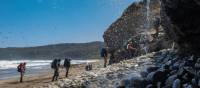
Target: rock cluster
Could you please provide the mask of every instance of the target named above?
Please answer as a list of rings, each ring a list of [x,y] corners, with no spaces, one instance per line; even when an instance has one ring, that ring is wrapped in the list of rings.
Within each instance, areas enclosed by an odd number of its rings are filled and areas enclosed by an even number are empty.
[[[162,25],[168,36],[176,42],[180,48],[178,49],[183,53],[189,53],[199,55],[200,53],[200,41],[198,40],[200,36],[200,12],[200,1],[198,0],[161,0],[161,11]]]
[[[120,63],[113,64],[109,66],[106,68],[99,67],[99,65],[93,65],[93,70],[89,71],[85,71],[83,74],[72,79],[63,79],[53,83],[51,83],[47,85],[42,86],[39,88],[114,88],[122,84],[122,83],[119,81],[124,79],[124,80],[135,77],[136,78],[141,78],[140,72],[144,72],[144,69],[149,66],[154,66],[154,64],[152,62],[151,56],[152,58],[154,54],[155,53],[152,53],[150,54],[132,59],[128,60],[121,61]],[[126,85],[126,80],[125,83]]]
[[[143,78],[131,80],[130,83],[135,84],[137,84],[130,87],[139,88],[199,88],[200,86],[200,59],[199,57],[182,55],[177,54],[177,52],[170,50],[169,51],[165,51],[159,52],[154,55],[155,63],[156,65],[152,67],[148,67],[145,73],[149,73],[145,75],[144,74]],[[126,85],[120,85],[126,87],[128,86]]]
[[[171,50],[164,50],[154,53],[152,53],[142,56],[128,60],[121,61],[120,63],[113,64],[111,65],[106,68],[99,68],[98,66],[94,66],[94,69],[91,71],[87,71],[83,74],[79,76],[72,79],[64,79],[60,80],[57,82],[53,83],[40,87],[41,88],[199,88],[200,86],[200,57],[191,56],[185,55],[181,55],[177,54],[177,51]]]

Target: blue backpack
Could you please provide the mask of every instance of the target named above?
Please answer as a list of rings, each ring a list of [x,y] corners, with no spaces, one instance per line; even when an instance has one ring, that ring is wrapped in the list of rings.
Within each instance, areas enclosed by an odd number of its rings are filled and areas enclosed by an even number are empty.
[[[101,57],[102,57],[106,56],[104,55],[107,54],[107,50],[104,48],[102,48],[101,51],[100,55],[101,53]]]

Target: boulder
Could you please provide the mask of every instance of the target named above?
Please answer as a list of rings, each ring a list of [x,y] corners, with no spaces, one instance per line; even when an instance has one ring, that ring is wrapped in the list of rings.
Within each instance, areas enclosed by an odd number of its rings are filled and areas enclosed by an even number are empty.
[[[173,83],[173,84],[172,88],[181,88],[181,84],[182,86],[181,81],[180,79],[176,79]]]

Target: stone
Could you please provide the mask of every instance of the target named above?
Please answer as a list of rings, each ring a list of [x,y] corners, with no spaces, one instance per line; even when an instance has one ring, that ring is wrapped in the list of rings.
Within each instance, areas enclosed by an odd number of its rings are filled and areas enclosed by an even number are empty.
[[[152,82],[155,83],[160,82],[164,82],[166,79],[167,73],[164,71],[158,71],[154,72],[149,73],[148,77],[147,75],[147,80]]]
[[[166,81],[165,84],[167,88],[172,86],[174,81],[177,79],[177,75],[171,75],[173,76],[169,76]]]
[[[172,88],[181,88],[181,83],[180,79],[176,79],[173,83],[173,84]]]
[[[121,81],[120,84],[120,88],[123,87],[129,86],[130,84],[130,80],[126,79],[125,79]]]
[[[142,71],[144,72],[140,72],[141,77],[146,78],[148,76],[148,72]]]
[[[143,88],[147,85],[147,81],[142,78],[138,77],[133,77],[132,79],[131,77],[130,84],[129,88],[133,88],[131,87],[136,88]]]
[[[151,84],[150,84],[145,87],[147,88],[156,88]]]
[[[200,78],[198,81],[198,85],[200,88]]]
[[[150,73],[159,69],[159,67],[148,67],[147,70],[148,73]]]

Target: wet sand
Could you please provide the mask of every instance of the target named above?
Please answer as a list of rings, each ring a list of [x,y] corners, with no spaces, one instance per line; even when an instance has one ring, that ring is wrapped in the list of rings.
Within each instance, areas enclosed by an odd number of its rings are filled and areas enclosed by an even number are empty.
[[[15,77],[17,78],[8,79],[4,80],[0,80],[0,88],[31,88],[35,87],[36,88],[43,85],[50,83],[51,83],[52,78],[53,74],[53,70],[48,70],[43,73],[38,74],[34,75],[32,75],[26,76],[25,74],[24,81],[23,83],[19,83],[19,78]],[[81,74],[85,71],[85,65],[83,64],[79,65],[72,65],[69,72],[69,77],[68,77],[69,79],[75,77],[75,76],[79,76]],[[61,67],[60,74],[60,79],[65,78],[66,78],[65,75],[65,71],[66,73],[65,69],[62,69]]]

